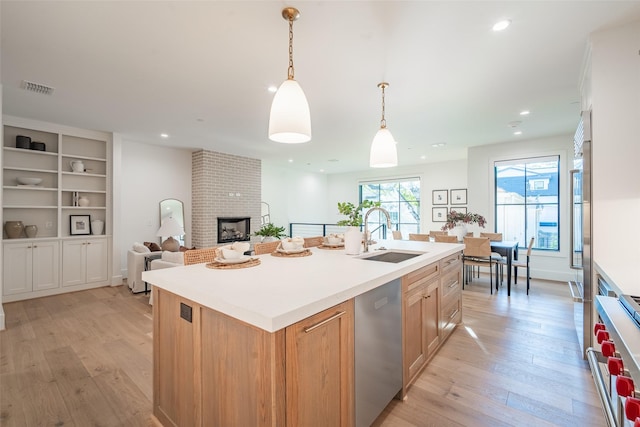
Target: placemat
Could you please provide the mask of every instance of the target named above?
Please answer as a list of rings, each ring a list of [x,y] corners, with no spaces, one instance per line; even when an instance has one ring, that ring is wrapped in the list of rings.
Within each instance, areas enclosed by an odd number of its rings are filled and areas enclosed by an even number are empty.
[[[289,253],[289,254],[281,252],[275,251],[271,253],[272,256],[279,257],[304,257],[312,255],[312,252],[308,249],[305,250],[305,251],[297,253]]]
[[[261,260],[257,258],[253,258],[246,262],[234,264],[227,264],[216,262],[211,262],[206,264],[206,268],[219,269],[237,269],[253,267],[261,264]]]
[[[333,250],[343,250],[345,249],[344,245],[340,246],[329,246],[321,245],[316,247],[320,248],[318,249]]]

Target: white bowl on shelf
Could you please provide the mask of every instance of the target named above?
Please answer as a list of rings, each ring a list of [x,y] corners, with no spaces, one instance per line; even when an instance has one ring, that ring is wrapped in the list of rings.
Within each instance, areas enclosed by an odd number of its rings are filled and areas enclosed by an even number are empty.
[[[17,180],[19,184],[26,185],[37,185],[43,182],[41,178],[27,177],[18,177]]]

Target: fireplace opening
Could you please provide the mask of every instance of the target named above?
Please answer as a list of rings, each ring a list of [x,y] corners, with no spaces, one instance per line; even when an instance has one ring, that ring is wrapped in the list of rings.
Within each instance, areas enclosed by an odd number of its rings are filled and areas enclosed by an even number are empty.
[[[217,217],[218,243],[227,243],[237,241],[250,241],[250,217]]]

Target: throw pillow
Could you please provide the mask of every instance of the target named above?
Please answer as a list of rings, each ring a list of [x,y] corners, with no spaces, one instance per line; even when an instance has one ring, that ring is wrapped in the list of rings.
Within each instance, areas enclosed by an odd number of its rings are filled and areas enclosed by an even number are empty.
[[[137,252],[138,253],[147,253],[151,252],[149,249],[149,248],[142,244],[137,242],[135,242],[132,247],[133,251]]]
[[[160,251],[162,250],[160,246],[157,243],[153,242],[144,242],[144,245],[149,248],[149,249],[151,252]]]
[[[162,260],[178,264],[184,264],[184,254],[183,252],[179,252],[163,251],[162,254],[161,258]]]

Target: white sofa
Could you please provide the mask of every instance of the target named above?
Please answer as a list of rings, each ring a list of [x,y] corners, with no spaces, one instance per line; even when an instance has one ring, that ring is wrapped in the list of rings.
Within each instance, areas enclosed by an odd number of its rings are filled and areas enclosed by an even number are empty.
[[[142,281],[141,275],[144,270],[145,264],[145,257],[149,255],[160,255],[161,251],[152,252],[142,245],[148,251],[142,251],[141,247],[137,247],[137,250],[132,249],[128,250],[127,257],[127,283],[132,292],[135,293],[144,292],[145,288],[144,280]]]
[[[163,251],[160,259],[156,259],[152,260],[150,266],[150,270],[155,270],[174,267],[184,265],[184,252],[175,252]],[[152,292],[148,303],[153,305],[153,294]],[[149,284],[149,289],[151,288],[151,284]]]

